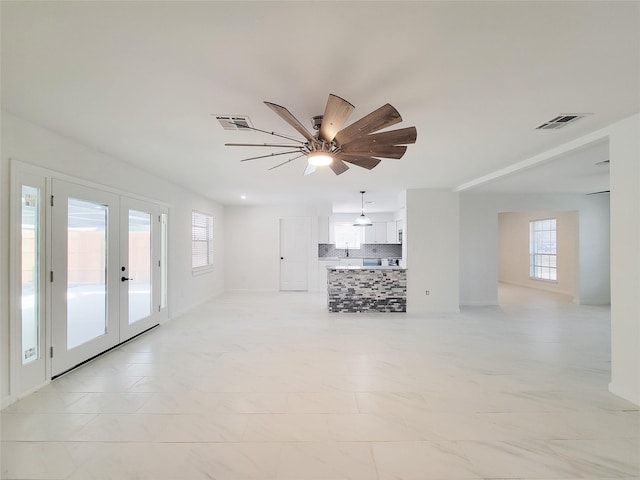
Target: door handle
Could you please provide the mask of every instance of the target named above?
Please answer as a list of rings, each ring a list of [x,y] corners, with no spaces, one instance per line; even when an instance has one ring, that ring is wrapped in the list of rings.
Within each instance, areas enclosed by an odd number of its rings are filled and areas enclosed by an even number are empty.
[[[124,276],[121,277],[121,282],[129,281],[130,280],[134,280],[133,278],[129,278]]]

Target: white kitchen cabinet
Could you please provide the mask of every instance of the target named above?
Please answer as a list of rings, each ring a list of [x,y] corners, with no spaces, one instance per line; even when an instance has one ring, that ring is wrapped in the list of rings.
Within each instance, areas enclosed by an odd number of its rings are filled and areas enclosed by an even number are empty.
[[[387,227],[386,222],[374,222],[375,232],[375,239],[374,243],[379,243],[383,244],[388,242],[387,237]]]
[[[329,226],[329,218],[325,216],[318,216],[318,243],[322,243],[325,244],[330,243]]]
[[[386,222],[375,222],[370,226],[365,227],[365,243],[369,244],[378,243],[387,243],[387,226]]]
[[[387,243],[393,244],[394,243],[398,243],[397,236],[397,232],[396,223],[395,221],[391,221],[386,223],[387,238],[386,237]]]
[[[363,227],[364,229],[364,242],[362,243],[369,244],[374,243],[375,241],[375,228],[374,224],[369,226]]]

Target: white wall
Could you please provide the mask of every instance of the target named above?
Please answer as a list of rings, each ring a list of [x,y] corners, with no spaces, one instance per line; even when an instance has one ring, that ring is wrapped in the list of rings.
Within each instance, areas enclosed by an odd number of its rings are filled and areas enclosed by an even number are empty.
[[[430,189],[412,189],[406,191],[406,218],[405,231],[407,279],[407,312],[415,314],[442,312],[459,312],[459,195],[448,190]],[[429,289],[429,295],[424,294]]]
[[[578,255],[578,213],[574,211],[564,211],[562,212],[507,212],[499,214],[498,264],[498,281],[573,296],[577,295]],[[530,278],[529,231],[531,221],[538,220],[546,218],[555,218],[557,231],[557,281],[553,282],[534,280]]]
[[[361,215],[360,211],[350,213],[334,213],[329,217],[329,221],[335,223],[353,223],[357,217]],[[379,212],[367,213],[365,214],[369,217],[372,222],[388,222],[394,220],[394,212]]]
[[[640,405],[640,114],[610,127],[611,240],[611,276],[612,294],[611,301],[612,380],[610,384],[610,391],[635,403]]]
[[[310,243],[308,251],[308,283],[310,291],[317,291],[318,245],[318,215],[328,215],[326,209],[312,205],[283,205],[279,206],[229,206],[225,208],[226,250],[225,289],[229,291],[270,292],[279,291],[280,254],[279,237],[279,219],[284,218],[305,217],[310,219]]]
[[[225,228],[223,208],[217,203],[198,195],[147,172],[138,169],[120,160],[97,151],[3,111],[2,116],[2,134],[0,200],[0,218],[1,232],[0,271],[2,304],[0,308],[0,334],[2,339],[1,374],[1,388],[3,405],[10,401],[9,380],[9,309],[8,305],[9,253],[9,158],[14,159],[138,195],[170,205],[169,212],[169,316],[174,317],[224,290],[224,236]],[[215,230],[214,238],[216,255],[213,273],[194,277],[191,272],[191,211],[194,209],[210,213],[214,216]]]
[[[610,300],[609,277],[609,199],[607,195],[542,195],[476,194],[469,192],[463,192],[460,198],[460,301],[461,305],[497,305],[499,227],[498,216],[500,212],[531,212],[578,211],[578,267],[574,298],[576,302],[584,304],[608,304]]]

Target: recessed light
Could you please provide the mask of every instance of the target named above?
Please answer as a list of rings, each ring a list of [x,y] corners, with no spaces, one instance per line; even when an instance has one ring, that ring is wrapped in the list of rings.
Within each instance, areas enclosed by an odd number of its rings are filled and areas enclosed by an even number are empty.
[[[247,198],[246,195],[241,195],[240,199],[241,198],[243,200],[245,200]]]

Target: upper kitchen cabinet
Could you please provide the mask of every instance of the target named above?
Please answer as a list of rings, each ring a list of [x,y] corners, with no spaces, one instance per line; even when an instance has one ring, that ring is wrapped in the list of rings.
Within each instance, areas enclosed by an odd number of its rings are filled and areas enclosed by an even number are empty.
[[[388,243],[387,232],[387,222],[373,222],[373,225],[365,227],[365,234],[364,239],[366,244],[379,243]]]
[[[390,221],[386,223],[387,239],[387,243],[399,243],[397,240],[397,230],[396,221]]]
[[[318,243],[322,244],[333,243],[330,240],[330,234],[329,229],[330,231],[329,217],[325,216],[318,216]]]

